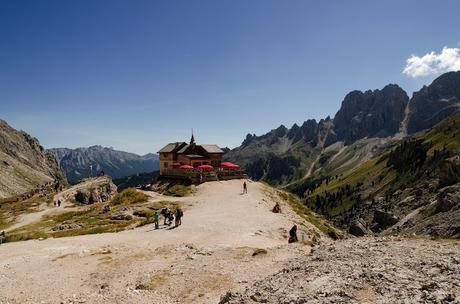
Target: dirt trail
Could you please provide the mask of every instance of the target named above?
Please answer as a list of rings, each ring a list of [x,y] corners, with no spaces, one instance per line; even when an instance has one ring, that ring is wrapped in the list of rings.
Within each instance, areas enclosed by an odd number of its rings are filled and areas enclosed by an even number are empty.
[[[315,228],[292,212],[286,204],[281,202],[283,214],[275,214],[270,211],[276,200],[265,185],[258,183],[248,182],[249,194],[241,195],[242,181],[236,180],[223,182],[210,182],[197,187],[197,192],[189,197],[177,199],[183,202],[185,206],[183,225],[175,229],[167,229],[153,230],[151,225],[123,232],[4,244],[0,246],[0,283],[2,287],[0,303],[216,303],[227,288],[242,290],[257,280],[278,271],[286,261],[296,256],[307,254],[311,250],[309,246],[299,244],[291,245],[286,244],[287,232],[295,221],[301,229],[300,238],[308,241],[310,234],[305,231]],[[177,200],[153,193],[150,201]],[[263,249],[268,252],[253,256],[255,249]]]
[[[5,230],[6,232],[15,230],[15,229],[35,223],[40,221],[45,216],[54,215],[58,214],[82,209],[84,207],[75,207],[71,200],[74,196],[77,191],[81,189],[88,189],[92,186],[98,183],[104,182],[103,177],[99,179],[89,179],[61,192],[57,194],[53,197],[53,202],[61,201],[61,207],[49,206],[45,203],[41,204],[36,212],[28,213],[22,215],[15,219],[15,223],[6,229]]]

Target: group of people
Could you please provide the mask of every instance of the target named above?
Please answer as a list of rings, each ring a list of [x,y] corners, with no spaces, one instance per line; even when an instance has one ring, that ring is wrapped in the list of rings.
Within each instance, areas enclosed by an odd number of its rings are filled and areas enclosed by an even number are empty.
[[[61,201],[59,198],[58,200],[54,202],[54,206],[56,207],[60,207],[61,205]]]
[[[164,225],[166,226],[170,226],[174,220],[175,227],[177,227],[181,224],[181,220],[183,216],[183,210],[179,207],[178,206],[174,212],[170,209],[166,207],[162,208],[159,215],[158,210],[154,210],[153,219],[155,229],[159,229],[159,216],[160,214],[163,216],[164,220]]]

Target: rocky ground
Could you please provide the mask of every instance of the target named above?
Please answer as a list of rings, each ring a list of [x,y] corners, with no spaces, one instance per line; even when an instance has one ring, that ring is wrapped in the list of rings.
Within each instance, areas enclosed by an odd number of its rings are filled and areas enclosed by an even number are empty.
[[[222,296],[220,303],[234,304],[239,303],[460,303],[460,241],[399,238],[395,237],[365,237],[339,241],[318,247],[309,254],[289,261],[279,272],[259,281],[241,293],[228,292]]]

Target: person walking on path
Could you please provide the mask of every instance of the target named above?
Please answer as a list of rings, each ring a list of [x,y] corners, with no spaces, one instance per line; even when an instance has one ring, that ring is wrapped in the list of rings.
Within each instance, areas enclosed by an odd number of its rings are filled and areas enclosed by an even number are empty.
[[[247,194],[247,186],[246,181],[244,181],[243,186],[243,194]]]
[[[153,218],[155,229],[159,229],[159,215],[157,210],[155,210],[154,213]]]
[[[175,219],[175,225],[176,227],[180,225],[181,225],[181,219],[183,215],[183,211],[178,207],[176,210]]]

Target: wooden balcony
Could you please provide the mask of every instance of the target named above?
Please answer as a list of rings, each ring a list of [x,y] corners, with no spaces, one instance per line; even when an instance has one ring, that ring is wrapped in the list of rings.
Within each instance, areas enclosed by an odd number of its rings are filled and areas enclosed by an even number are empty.
[[[169,178],[182,179],[186,179],[190,180],[195,184],[199,184],[208,181],[228,180],[233,179],[242,179],[247,177],[243,169],[238,169],[218,167],[219,168],[207,169],[206,170],[200,169],[189,169],[171,168],[167,168],[163,169],[161,176]]]

